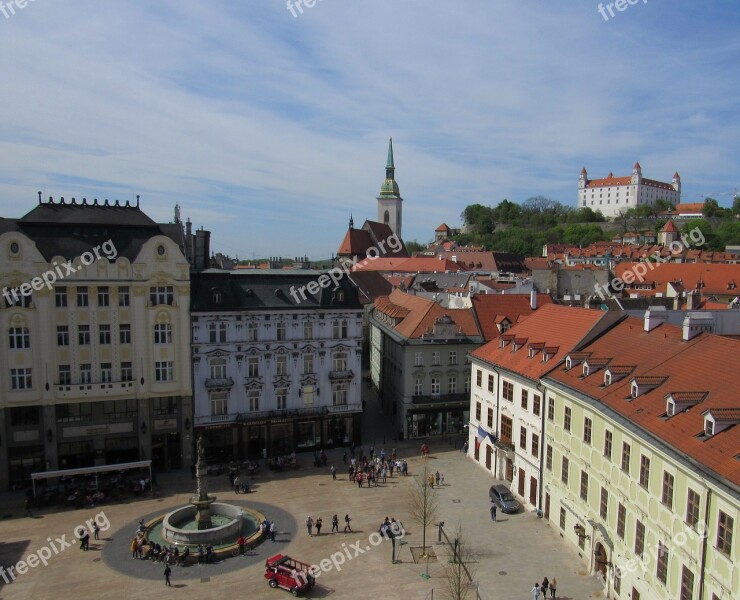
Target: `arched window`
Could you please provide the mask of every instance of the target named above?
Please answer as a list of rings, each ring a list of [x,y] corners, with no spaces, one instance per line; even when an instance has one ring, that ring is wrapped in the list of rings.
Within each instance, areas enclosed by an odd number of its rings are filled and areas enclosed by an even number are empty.
[[[389,219],[390,217],[389,212],[387,209],[384,214],[384,222],[385,224],[389,224]]]

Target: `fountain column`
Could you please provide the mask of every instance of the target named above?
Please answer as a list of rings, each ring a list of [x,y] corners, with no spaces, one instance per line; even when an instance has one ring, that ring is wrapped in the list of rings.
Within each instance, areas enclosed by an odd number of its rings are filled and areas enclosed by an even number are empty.
[[[195,506],[197,510],[196,518],[197,530],[212,529],[212,524],[210,507],[217,497],[208,495],[205,477],[206,473],[206,465],[203,446],[203,439],[201,435],[197,442],[197,457],[196,468],[197,494],[190,499],[191,504]]]

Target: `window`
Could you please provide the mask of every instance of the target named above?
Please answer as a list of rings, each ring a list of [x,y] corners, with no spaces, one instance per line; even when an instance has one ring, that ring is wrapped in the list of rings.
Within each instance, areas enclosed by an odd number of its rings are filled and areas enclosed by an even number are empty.
[[[502,415],[501,420],[501,437],[503,441],[510,444],[512,443],[513,427],[512,418]]]
[[[681,582],[680,600],[693,600],[694,578],[693,572],[684,565],[682,569]]]
[[[100,286],[97,293],[98,295],[98,307],[108,307],[110,304],[110,294],[108,286]]]
[[[172,329],[170,324],[156,324],[154,327],[154,344],[172,344]]]
[[[118,303],[119,307],[126,307],[130,306],[130,288],[127,286],[118,286]]]
[[[490,373],[487,377],[487,388],[490,393],[494,393],[494,376]],[[504,383],[504,386],[506,386],[506,383]]]
[[[601,487],[600,498],[600,517],[605,521],[607,521],[608,515],[608,491],[606,487]]]
[[[209,343],[226,343],[226,322],[211,322],[209,325]]]
[[[689,488],[688,491],[686,521],[689,526],[696,527],[698,524],[699,520],[700,498],[698,493]]]
[[[448,393],[451,394],[455,394],[456,392],[456,377],[451,375],[448,379]]]
[[[76,289],[76,303],[78,307],[85,307],[89,306],[89,294],[87,286],[78,286]]]
[[[314,373],[314,354],[303,354],[303,374],[309,374]]]
[[[535,416],[540,416],[541,402],[541,397],[538,395],[534,395],[533,398],[533,412]]]
[[[470,393],[471,389],[471,375],[468,371],[465,375],[465,393]]]
[[[438,378],[433,377],[432,379],[431,377],[431,395],[433,396],[437,395],[436,396],[440,395],[440,379]]]
[[[731,553],[734,521],[733,518],[721,511],[719,511],[717,541],[716,546],[718,550],[729,557]]]
[[[304,324],[304,339],[307,340],[313,339],[313,323],[310,321],[305,321]]]
[[[226,379],[227,375],[227,363],[226,359],[222,358],[215,358],[210,361],[210,379]]]
[[[647,488],[649,484],[650,466],[650,459],[644,455],[641,455],[640,476],[640,485]]]
[[[67,288],[63,286],[55,287],[55,306],[59,308],[64,308],[68,306]]]
[[[281,355],[276,357],[276,376],[287,376],[287,355]],[[336,365],[336,355],[334,358]]]
[[[80,364],[80,384],[90,384],[92,380],[92,371],[91,364],[85,363]]]
[[[57,326],[57,346],[69,346],[70,341],[69,340],[69,326]]]
[[[228,414],[228,392],[213,392],[211,395],[211,416],[219,416]]]
[[[121,381],[128,382],[133,381],[133,377],[132,362],[121,362],[120,366],[121,372]]]
[[[619,595],[621,591],[621,572],[619,567],[614,567],[614,578],[613,582],[614,590]]]
[[[624,539],[625,534],[626,514],[626,509],[624,505],[620,503],[618,506],[617,525],[616,530],[619,538]]]
[[[432,354],[432,365],[437,366],[441,364],[441,359],[440,354],[442,354],[438,351],[433,351]]]
[[[249,410],[253,412],[259,411],[259,391],[254,390],[249,392],[248,396],[249,402]],[[311,394],[312,396],[312,391]]]
[[[278,388],[276,391],[277,410],[285,410],[287,407],[287,388]]]
[[[101,381],[103,383],[110,383],[112,380],[112,363],[100,363]]]
[[[333,339],[342,339],[348,337],[348,324],[347,320],[334,320],[333,323]]]
[[[277,341],[286,341],[286,325],[284,321],[281,321],[276,324],[276,337]]]
[[[480,422],[481,420],[481,404],[480,402],[476,402],[476,410],[475,414],[476,418],[476,421]]]
[[[548,444],[547,446],[546,453],[546,466],[547,470],[552,471],[553,457],[553,450],[552,446]]]
[[[492,430],[493,428],[494,413],[493,408],[489,407],[487,409],[487,426],[489,430]]]
[[[476,371],[476,383],[477,387],[482,387],[482,370],[478,369]]]
[[[673,499],[674,480],[674,476],[666,471],[664,471],[663,476],[662,497],[661,502],[670,509],[672,509]]]
[[[79,345],[90,345],[90,325],[78,325],[78,341]]]
[[[581,473],[580,482],[580,498],[585,501],[588,501],[588,491],[589,481],[588,474],[584,469]]]
[[[126,419],[135,418],[137,411],[137,401],[134,399],[128,399],[126,400],[111,400],[103,402],[103,413],[108,417],[113,418]]]
[[[583,439],[584,443],[591,445],[592,440],[592,420],[586,416],[584,419],[584,428]]]
[[[248,373],[248,377],[259,377],[259,356],[249,356],[247,360]]]
[[[521,393],[521,407],[524,411],[528,409],[528,391],[526,390],[522,390]]]
[[[164,304],[169,305],[174,305],[174,290],[173,286],[152,286],[150,289],[150,301],[151,305],[160,305]]]
[[[30,348],[30,333],[28,328],[9,328],[9,349],[26,349]]]
[[[567,432],[571,430],[571,412],[572,412],[570,407],[565,407],[564,412],[564,428]]]
[[[630,470],[630,463],[631,447],[627,442],[623,442],[622,455],[621,464],[621,468],[625,473],[629,474]]]
[[[568,485],[569,473],[569,460],[566,456],[562,458],[561,473],[561,480],[563,484]]]
[[[172,381],[173,379],[173,361],[156,361],[155,364],[155,381],[159,382]]]
[[[514,385],[510,382],[504,381],[503,384],[503,394],[504,399],[509,400],[507,401],[513,402],[514,389]]]
[[[554,398],[548,398],[548,419],[552,421],[554,420],[555,405]]]
[[[342,382],[334,384],[333,391],[333,406],[344,406],[347,404],[348,394],[348,382]]]
[[[414,365],[417,366],[423,366],[423,352],[415,352],[415,360]]]
[[[521,427],[520,430],[520,437],[519,444],[522,450],[526,451],[527,445],[527,430],[525,427]]]
[[[120,344],[131,344],[131,324],[120,324],[119,327],[119,338]]]
[[[417,378],[415,382],[415,396],[419,396],[423,395],[423,379],[421,378]]]
[[[111,328],[110,324],[99,324],[99,343],[102,345],[109,345],[111,342]]]
[[[59,385],[71,385],[71,369],[70,365],[58,365],[58,375]]]
[[[333,371],[344,371],[348,370],[347,363],[347,353],[343,352],[338,352],[333,355]]]
[[[664,584],[668,583],[667,582],[668,552],[668,548],[660,540],[658,543],[656,577]]]
[[[258,327],[257,323],[251,322],[248,325],[248,342],[258,342]]]
[[[612,447],[613,435],[611,431],[607,430],[605,431],[604,446],[604,452],[603,450],[604,457],[611,461],[612,459]]]
[[[458,364],[458,360],[457,353],[456,351],[450,351],[449,354],[449,364],[452,365],[456,365]]]
[[[565,509],[561,507],[560,510],[559,525],[561,529],[565,530],[566,526],[566,513]]]
[[[539,437],[538,435],[533,433],[532,436],[531,454],[536,457],[538,457],[539,453]]]
[[[635,542],[634,551],[638,556],[642,556],[644,549],[645,528],[643,523],[638,519],[636,523],[635,538]]]

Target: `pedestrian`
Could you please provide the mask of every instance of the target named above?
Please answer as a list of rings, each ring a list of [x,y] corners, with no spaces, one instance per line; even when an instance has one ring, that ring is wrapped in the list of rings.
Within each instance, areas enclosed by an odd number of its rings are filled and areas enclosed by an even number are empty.
[[[275,540],[276,532],[276,527],[275,522],[271,522],[269,531],[271,540],[274,544]]]
[[[84,533],[81,539],[81,544],[80,548],[86,552],[89,548],[89,540],[90,536],[88,531],[84,529]]]
[[[539,584],[535,583],[535,584],[531,591],[533,595],[533,600],[537,600],[539,599],[540,589]]]
[[[99,540],[99,536],[100,528],[96,521],[93,527],[94,534],[94,538],[95,540]]]
[[[314,522],[311,516],[306,517],[306,524],[308,533],[311,538],[313,534],[313,532],[312,534],[314,523]]]
[[[338,515],[334,514],[332,518],[332,528],[331,532],[333,533],[334,531],[339,532],[338,527]]]
[[[315,524],[317,533],[317,537],[318,536],[320,535],[320,531],[323,523],[323,521],[321,517],[318,517]]]
[[[547,592],[549,588],[549,581],[547,577],[548,576],[545,576],[541,585],[541,590],[543,594],[543,597],[546,599]]]
[[[557,581],[556,577],[553,577],[549,585],[549,587],[551,594],[551,598],[554,599],[555,597],[556,590],[557,586]]]
[[[436,471],[435,476],[435,482],[438,487],[440,483],[440,475],[439,471]]]
[[[170,564],[167,564],[164,571],[165,581],[166,586],[170,586],[171,587],[170,577],[171,573],[171,569],[169,565]]]
[[[345,451],[343,455],[343,462],[345,466],[347,463],[347,452]]]
[[[440,474],[440,485],[444,486],[444,473]]]
[[[351,533],[352,531],[350,524],[351,519],[349,515],[347,514],[346,514],[344,519],[345,523],[344,532],[348,532],[348,529]]]
[[[331,472],[333,480],[336,480],[336,469],[333,464],[331,467]]]
[[[33,517],[33,514],[32,514],[30,509],[31,505],[30,499],[26,496],[25,502],[25,506],[26,516],[29,517]]]
[[[497,511],[497,506],[494,502],[494,504],[492,504],[490,511],[492,519],[494,522],[498,519],[496,519]]]
[[[132,541],[130,548],[132,552],[132,558],[136,559],[138,555],[138,538],[134,538]]]

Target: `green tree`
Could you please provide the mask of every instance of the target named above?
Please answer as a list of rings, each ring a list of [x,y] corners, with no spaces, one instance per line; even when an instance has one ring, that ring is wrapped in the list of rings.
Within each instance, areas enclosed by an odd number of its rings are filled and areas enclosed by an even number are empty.
[[[739,195],[735,195],[732,208],[732,213],[735,215],[740,215],[740,197]]]
[[[422,556],[427,557],[426,532],[427,528],[437,519],[438,507],[437,490],[429,485],[430,470],[426,464],[423,469],[414,479],[412,486],[409,490],[408,505],[412,519],[422,528]]]
[[[479,204],[474,204],[466,207],[460,217],[473,233],[484,234],[493,232],[495,223],[493,209]]]
[[[719,205],[716,199],[712,198],[707,198],[704,203],[702,210],[702,214],[706,217],[709,218],[717,216],[722,216],[723,210]]]
[[[411,240],[406,242],[405,243],[407,249],[410,254],[414,254],[416,252],[420,252],[426,250],[426,245],[422,244],[415,240]]]

